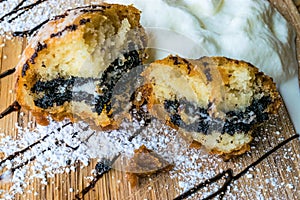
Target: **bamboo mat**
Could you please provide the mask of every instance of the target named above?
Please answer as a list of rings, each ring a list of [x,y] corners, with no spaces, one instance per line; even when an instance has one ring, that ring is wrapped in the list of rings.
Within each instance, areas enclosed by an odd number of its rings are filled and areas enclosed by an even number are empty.
[[[247,175],[243,176],[231,186],[225,197],[229,199],[300,199],[300,140],[294,140],[273,154],[252,170]],[[134,199],[138,200],[151,199],[172,199],[180,193],[178,189],[178,180],[170,178],[169,173],[162,173],[142,180],[140,186],[133,188],[130,187],[123,171],[112,170],[103,176],[96,184],[93,190],[86,194],[84,199],[102,199],[106,200],[113,199]],[[278,115],[273,116],[264,126],[260,127],[255,131],[256,137],[251,152],[227,162],[220,161],[219,165],[221,169],[233,168],[234,174],[238,173],[243,169],[261,156],[265,152],[273,147],[285,138],[295,134],[295,131],[286,109],[283,104]],[[35,193],[25,192],[15,198],[19,199],[75,199],[76,194],[89,184],[87,177],[91,176],[91,172],[94,168],[96,161],[92,160],[88,166],[83,168],[79,165],[75,166],[77,171],[58,175],[53,178],[48,178],[48,185],[41,184],[39,180],[34,181],[28,188],[34,188]],[[26,39],[18,38],[11,40],[5,40],[0,37],[0,44],[0,72],[12,68],[17,64],[19,56],[26,45]],[[14,113],[0,120],[0,133],[3,132],[13,138],[17,138],[17,130],[14,128],[16,123],[22,126],[27,124],[34,119],[29,112],[21,110],[25,114]],[[272,0],[271,2],[295,27],[300,35],[300,17],[296,7],[292,0]],[[15,76],[9,76],[0,80],[0,111],[3,110],[15,100],[15,95],[13,91],[15,80]],[[0,189],[7,190],[11,187],[10,183],[0,184]],[[300,41],[298,37],[297,42],[298,52],[300,51]],[[191,199],[197,199],[200,197],[196,195]],[[298,60],[300,60],[300,52],[298,54]],[[0,154],[2,160],[4,156]],[[236,167],[238,162],[240,167]],[[4,197],[0,193],[0,198]],[[34,128],[34,122],[31,127]]]

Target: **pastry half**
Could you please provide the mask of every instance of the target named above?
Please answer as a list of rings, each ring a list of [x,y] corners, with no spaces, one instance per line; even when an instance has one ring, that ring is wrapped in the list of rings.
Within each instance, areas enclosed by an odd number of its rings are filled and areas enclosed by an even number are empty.
[[[132,6],[128,6],[115,4],[104,4],[76,8],[68,11],[62,15],[55,17],[42,27],[39,31],[30,41],[17,67],[18,71],[18,76],[16,86],[17,100],[22,107],[31,111],[36,118],[38,123],[47,125],[48,121],[46,117],[50,116],[56,120],[61,120],[68,117],[72,122],[80,119],[88,121],[101,128],[110,126],[115,123],[111,116],[112,111],[110,103],[113,97],[113,89],[116,83],[121,77],[133,68],[141,64],[144,50],[146,43],[146,35],[144,30],[140,24],[140,11]]]
[[[177,56],[169,56],[167,58],[151,63],[142,74],[145,79],[145,84],[142,90],[141,94],[147,94],[146,99],[150,113],[163,120],[166,120],[167,123],[183,132],[188,136],[205,147],[208,151],[226,156],[239,155],[249,150],[253,130],[260,124],[267,120],[272,113],[276,113],[280,104],[280,98],[275,85],[271,78],[261,72],[255,67],[248,63],[223,57],[204,57],[194,60],[185,59]]]

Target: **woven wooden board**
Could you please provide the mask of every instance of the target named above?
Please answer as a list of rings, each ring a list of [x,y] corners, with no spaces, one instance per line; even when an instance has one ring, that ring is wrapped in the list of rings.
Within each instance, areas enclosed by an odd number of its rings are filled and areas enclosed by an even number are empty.
[[[288,144],[262,162],[251,172],[251,176],[243,176],[237,181],[233,185],[226,195],[227,199],[237,198],[238,199],[256,199],[259,197],[266,199],[300,199],[300,140],[294,140]],[[172,199],[179,195],[178,186],[178,180],[170,178],[168,173],[159,174],[152,177],[143,179],[141,185],[132,189],[125,177],[125,173],[117,170],[112,170],[98,181],[93,190],[86,194],[84,199],[135,199],[139,200],[148,199]],[[220,161],[219,165],[221,169],[233,168],[235,174],[239,172],[245,167],[257,159],[267,150],[269,150],[285,138],[286,138],[296,133],[283,103],[278,115],[274,116],[266,125],[258,128],[255,132],[257,136],[253,145],[255,148],[249,153],[227,162]],[[61,174],[49,179],[48,185],[42,185],[39,180],[34,181],[31,186],[37,194],[25,192],[15,198],[19,199],[74,199],[76,194],[89,184],[89,180],[84,177],[91,176],[91,170],[93,170],[96,162],[92,159],[89,166],[82,168],[78,165],[75,172]],[[11,40],[5,40],[0,37],[0,44],[6,44],[0,47],[0,72],[14,67],[18,61],[18,57],[26,45],[26,39],[18,38]],[[0,131],[17,139],[17,132],[14,124],[25,125],[29,122],[34,120],[30,113],[22,110],[24,114],[14,113],[0,120]],[[290,0],[272,0],[271,3],[294,25],[299,35],[300,33],[300,16],[294,3]],[[15,100],[15,95],[13,91],[15,80],[15,76],[9,76],[0,80],[0,111],[3,110]],[[2,182],[0,189],[9,190],[11,183],[2,184]],[[276,180],[278,187],[266,180]],[[297,42],[298,53],[300,50],[300,42],[298,37]],[[196,195],[191,199],[197,199],[200,197]],[[240,163],[240,168],[236,167],[236,163]],[[5,156],[0,154],[1,160]],[[300,60],[300,53],[298,54],[298,60]]]

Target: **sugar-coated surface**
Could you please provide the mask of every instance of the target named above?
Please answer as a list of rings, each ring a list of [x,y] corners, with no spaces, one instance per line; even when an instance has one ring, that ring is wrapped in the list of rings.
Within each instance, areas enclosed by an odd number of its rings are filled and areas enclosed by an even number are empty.
[[[159,3],[154,11],[157,12],[162,8],[167,7],[170,13],[172,10],[180,16],[180,20],[173,19],[174,24],[179,23],[176,27],[177,31],[167,30],[165,26],[171,23],[165,23],[165,21],[159,21],[160,18],[154,18],[150,17],[153,9],[149,9],[142,3],[137,4],[139,9],[144,9],[141,19],[141,23],[145,26],[148,33],[150,33],[149,42],[150,47],[155,49],[152,59],[162,58],[168,54],[172,53],[190,57],[198,57],[212,53],[198,44],[199,43],[192,36],[202,37],[197,35],[199,32],[192,31],[192,25],[194,21],[189,16],[188,12],[181,10],[178,8],[172,8],[162,0],[155,0]],[[47,0],[28,12],[27,14],[22,15],[10,23],[9,24],[5,18],[0,23],[0,35],[12,31],[22,31],[31,29],[48,18],[61,14],[67,9],[85,5],[84,0],[68,0],[60,2],[58,7],[56,0]],[[298,122],[300,121],[300,103],[295,103],[300,101],[298,82],[292,75],[295,71],[293,66],[291,69],[286,69],[289,74],[290,79],[278,85],[290,113],[291,118],[296,128],[297,132],[300,132],[300,126]],[[0,10],[4,10],[6,13],[12,10],[19,2],[18,0],[9,0],[0,3]],[[219,4],[218,1],[210,1],[206,4],[201,7],[207,11],[203,14],[210,15],[214,12],[214,8]],[[136,0],[107,0],[107,2],[113,2],[134,3]],[[174,45],[171,41],[173,40],[182,42],[178,45]],[[33,0],[23,4],[26,5],[33,3]],[[185,23],[183,24],[179,22],[184,19]],[[186,6],[186,0],[181,2]],[[291,64],[285,60],[284,63],[288,63],[288,67]],[[224,53],[222,54],[225,56],[231,56]],[[280,18],[280,16],[276,14],[276,18]],[[188,31],[187,35],[183,35],[186,31]],[[295,52],[289,52],[290,56]],[[4,60],[7,55],[3,55]],[[186,46],[179,45],[184,43]],[[0,18],[4,15],[1,13]],[[157,28],[161,28],[158,32]],[[165,1],[170,3],[171,1]],[[157,45],[158,42],[161,45]]]
[[[29,182],[32,182],[34,178],[40,179],[41,183],[46,184],[45,173],[49,178],[59,173],[74,171],[75,169],[74,165],[78,162],[84,166],[88,166],[90,158],[112,157],[120,151],[123,155],[130,156],[136,148],[143,144],[149,148],[157,152],[167,160],[174,163],[175,167],[170,173],[171,177],[179,179],[180,191],[186,190],[190,188],[194,185],[219,173],[223,169],[217,164],[224,161],[216,157],[208,155],[201,150],[187,148],[189,143],[185,141],[173,130],[154,120],[149,127],[136,137],[129,143],[128,138],[134,131],[140,129],[140,125],[136,122],[132,124],[128,123],[123,123],[121,129],[109,132],[98,132],[91,129],[84,123],[80,123],[64,127],[60,131],[56,130],[64,125],[66,121],[60,123],[52,122],[48,127],[37,126],[35,130],[24,129],[19,127],[19,135],[18,139],[9,137],[0,129],[1,136],[0,147],[0,152],[4,153],[6,157],[20,150],[37,141],[47,135],[50,135],[44,140],[22,155],[11,161],[7,161],[0,167],[5,170],[10,169],[27,160],[34,158],[30,165],[26,165],[12,173],[8,170],[1,177],[3,181],[12,181],[13,185],[9,191],[0,191],[4,199],[14,199],[14,195],[18,193],[31,192],[37,195],[36,191],[31,188],[27,188]],[[8,31],[22,31],[30,29],[52,16],[60,14],[65,10],[71,7],[76,7],[84,4],[84,0],[71,0],[61,1],[58,7],[57,0],[48,0],[28,12],[30,14],[21,16],[10,24],[5,20],[0,23],[0,33],[1,35]],[[298,102],[299,96],[291,98],[290,89],[289,84],[283,84],[281,90],[285,99],[297,129],[299,131],[299,126],[296,122],[300,119],[299,114],[300,104],[292,101]],[[268,190],[276,192],[279,188],[290,188],[297,192],[297,188],[292,184],[286,184],[275,178],[268,178],[264,181],[268,187]],[[5,13],[15,7],[19,1],[17,0],[8,0],[0,3],[0,9]],[[284,148],[284,157],[279,159],[287,160],[290,158],[291,152],[290,148]],[[260,187],[256,192],[255,198],[259,199],[263,198],[262,193],[266,188]],[[256,180],[251,173],[258,169],[254,169],[245,176],[250,183]],[[240,189],[235,182],[230,188],[231,191],[239,193]],[[256,142],[270,140],[262,135],[261,137],[256,138]],[[234,170],[240,170],[241,166],[238,162],[232,165]],[[282,139],[280,126],[276,132],[272,133]],[[226,199],[236,199],[231,193],[227,193]],[[293,87],[294,94],[299,94],[299,88]],[[253,147],[252,153],[262,153]],[[244,187],[250,190],[254,190],[251,186],[245,185]],[[288,166],[282,170],[291,171],[291,167]],[[203,49],[196,49],[198,53],[203,54]],[[291,85],[296,86],[296,79],[293,79]],[[270,167],[269,163],[264,163],[263,167]],[[211,188],[215,190],[219,187],[215,185]],[[74,192],[73,188],[69,188],[69,192]],[[212,11],[210,7],[207,7],[208,11]],[[2,59],[7,59],[5,54]],[[28,0],[28,4],[34,2]],[[244,194],[245,199],[248,194]]]
[[[189,189],[195,185],[200,183],[231,167],[236,174],[247,165],[247,162],[243,164],[238,160],[230,162],[228,166],[224,165],[224,161],[216,156],[207,154],[203,149],[199,149],[189,148],[190,141],[186,140],[177,132],[153,118],[145,130],[143,127],[144,121],[139,122],[135,120],[131,122],[126,121],[122,123],[120,129],[107,132],[96,131],[92,129],[86,124],[82,122],[71,125],[63,126],[69,122],[65,121],[59,123],[55,122],[51,122],[49,126],[37,126],[34,130],[18,127],[19,131],[18,140],[1,133],[0,152],[4,153],[6,157],[25,148],[36,141],[40,141],[39,143],[21,155],[11,160],[8,160],[0,166],[6,172],[1,175],[1,181],[11,181],[13,184],[9,191],[0,191],[5,199],[13,199],[16,194],[30,191],[37,192],[34,188],[26,187],[37,177],[43,185],[48,183],[46,177],[52,177],[56,174],[63,173],[69,173],[75,170],[77,164],[81,164],[82,167],[87,166],[92,158],[100,159],[105,158],[110,159],[121,152],[122,158],[128,158],[133,155],[133,151],[143,145],[157,153],[175,166],[169,173],[171,177],[179,179],[179,188],[176,188],[180,193]],[[259,136],[255,138],[256,145],[253,146],[251,152],[252,156],[262,155],[263,143],[268,143],[269,140],[283,140],[280,127],[274,128],[277,120],[273,120],[274,122],[258,131],[267,132],[272,132],[271,136]],[[275,191],[287,187],[296,191],[292,184],[286,185],[280,180],[271,175],[270,178],[266,178],[265,182],[269,189]],[[220,183],[204,188],[201,193],[195,194],[204,196],[216,190],[220,187]],[[240,186],[235,182],[230,188],[225,199],[236,199],[235,195],[229,191],[237,192]],[[255,177],[251,174],[255,171],[259,172],[260,168],[253,168],[245,175],[245,179],[251,181],[255,181]],[[282,160],[289,160],[291,155],[291,149],[284,147]],[[12,174],[10,170],[32,158],[34,158],[30,164],[17,169]],[[265,161],[261,167],[266,170],[273,165]],[[248,165],[252,159],[250,154],[238,159],[250,159]],[[120,170],[125,170],[119,165],[114,165],[113,168]],[[127,140],[133,135],[140,131],[132,141]],[[244,187],[253,190],[251,184],[245,184]],[[257,191],[256,198],[261,197],[261,191]],[[287,166],[285,170],[291,172],[291,167]],[[69,192],[75,192],[70,187]],[[88,179],[92,177],[84,177]]]
[[[43,2],[34,8],[29,10],[27,13],[18,17],[10,23],[5,18],[0,24],[0,33],[1,35],[7,32],[14,31],[12,32],[19,31],[30,30],[42,22],[54,16],[62,14],[65,10],[76,7],[84,5],[84,0],[65,0],[58,3],[56,0],[48,0]],[[0,19],[5,14],[11,11],[19,4],[20,0],[8,0],[0,3],[0,8],[1,12]],[[24,6],[29,5],[35,2],[34,0],[30,0],[25,2]],[[15,16],[17,15],[12,15]]]

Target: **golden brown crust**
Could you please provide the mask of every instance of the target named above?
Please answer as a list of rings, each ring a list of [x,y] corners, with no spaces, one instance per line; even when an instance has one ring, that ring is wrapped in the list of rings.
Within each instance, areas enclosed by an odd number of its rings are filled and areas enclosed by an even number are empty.
[[[82,7],[76,9],[68,10],[65,14],[55,17],[42,27],[40,31],[31,39],[29,45],[27,46],[17,67],[17,81],[15,90],[18,102],[23,108],[31,111],[36,118],[38,123],[45,125],[49,123],[47,117],[50,116],[55,120],[59,121],[68,118],[73,122],[83,118],[87,121],[94,121],[93,125],[107,127],[105,126],[115,125],[113,120],[108,117],[109,113],[103,111],[99,117],[95,116],[91,116],[89,112],[72,112],[72,105],[65,101],[63,105],[45,109],[35,105],[34,100],[40,96],[31,91],[37,81],[48,81],[57,77],[67,78],[73,76],[82,76],[86,78],[90,77],[98,78],[100,73],[105,69],[75,69],[74,64],[69,67],[68,63],[74,63],[73,60],[67,60],[73,53],[67,54],[58,59],[57,57],[64,53],[64,48],[69,45],[71,49],[66,49],[66,51],[73,51],[72,46],[75,41],[86,46],[80,53],[82,48],[74,49],[74,57],[82,56],[86,61],[96,51],[100,42],[95,41],[98,37],[92,35],[91,30],[93,28],[101,30],[98,34],[107,34],[97,36],[105,40],[112,40],[116,39],[121,41],[130,38],[136,39],[135,47],[130,46],[130,44],[122,43],[115,47],[115,52],[109,49],[107,51],[108,53],[102,53],[104,58],[100,61],[107,67],[120,52],[126,50],[130,51],[135,49],[142,54],[147,39],[144,30],[139,23],[140,17],[140,11],[131,5],[127,6],[123,5],[102,3],[104,4]],[[103,43],[107,48],[112,48],[107,43]],[[112,55],[107,55],[110,51]],[[55,66],[58,66],[56,71]],[[56,64],[51,62],[57,62]]]
[[[153,62],[154,65],[169,66],[176,66],[176,68],[180,70],[181,74],[190,78],[196,77],[196,79],[200,79],[202,83],[203,81],[208,86],[210,82],[204,72],[205,72],[205,68],[209,68],[213,70],[217,67],[217,70],[214,71],[211,74],[213,80],[211,82],[215,82],[220,83],[225,86],[229,84],[229,80],[231,75],[232,75],[230,71],[237,71],[240,69],[245,69],[251,73],[255,78],[255,80],[250,80],[253,82],[257,82],[258,86],[261,87],[261,92],[267,92],[273,100],[273,104],[270,104],[268,108],[268,112],[276,113],[281,104],[279,97],[280,96],[277,90],[276,85],[273,81],[273,79],[262,72],[260,72],[258,68],[247,62],[228,58],[224,57],[203,57],[194,60],[190,59],[185,59],[178,56],[174,56],[170,55],[164,59]],[[149,73],[151,72],[151,64],[150,67],[143,72],[143,77],[150,77]],[[213,78],[220,78],[223,80],[216,80]],[[217,85],[211,85],[215,87]],[[147,80],[150,82],[152,80]],[[212,88],[213,90],[217,88]]]
[[[243,154],[248,151],[250,150],[250,144],[246,143],[238,149],[233,150],[230,154],[224,154],[224,152],[220,151],[216,148],[212,149],[208,149],[208,151],[212,154],[217,154],[221,156],[225,160],[223,161],[228,161],[230,159],[236,156]],[[203,146],[202,144],[194,140],[193,140],[191,144],[190,143],[189,148],[197,149],[201,149]]]
[[[259,69],[250,63],[243,61],[228,58],[224,57],[203,57],[195,61],[200,62],[206,62],[208,63],[208,67],[211,66],[220,66],[218,69],[222,77],[222,81],[224,85],[228,85],[230,79],[228,71],[225,69],[232,68],[234,69],[232,70],[239,70],[239,68],[243,68],[247,70],[255,75],[255,80],[251,80],[254,82],[257,82],[261,90],[261,92],[264,92],[270,95],[271,99],[273,99],[273,103],[268,106],[267,111],[268,112],[273,113],[277,113],[278,110],[281,104],[280,97],[280,96],[276,87],[276,85],[273,81],[272,77],[270,77],[262,72],[259,71]]]
[[[167,58],[154,62],[143,72],[147,85],[144,89],[150,91],[147,98],[148,108],[151,113],[171,126],[183,132],[187,135],[190,135],[206,149],[212,153],[222,155],[225,159],[242,154],[249,150],[252,139],[252,131],[262,122],[257,122],[251,125],[251,129],[247,131],[239,130],[239,128],[234,132],[225,129],[209,130],[210,133],[204,133],[185,130],[186,128],[174,124],[174,120],[166,110],[164,102],[168,100],[174,101],[182,99],[208,111],[208,119],[213,119],[225,124],[228,119],[228,112],[234,113],[245,112],[249,108],[253,107],[253,102],[265,98],[270,101],[262,112],[269,115],[277,112],[281,103],[279,94],[274,83],[270,77],[261,72],[254,66],[249,63],[223,57],[204,57],[195,60],[185,59],[178,56],[168,56]],[[192,123],[196,116],[190,116],[186,114],[184,105],[176,111],[172,108],[176,115],[180,116],[181,121],[186,124]],[[253,120],[251,116],[246,120]],[[249,123],[242,121],[238,123]],[[252,114],[255,119],[257,117]],[[172,78],[176,79],[173,82]]]

